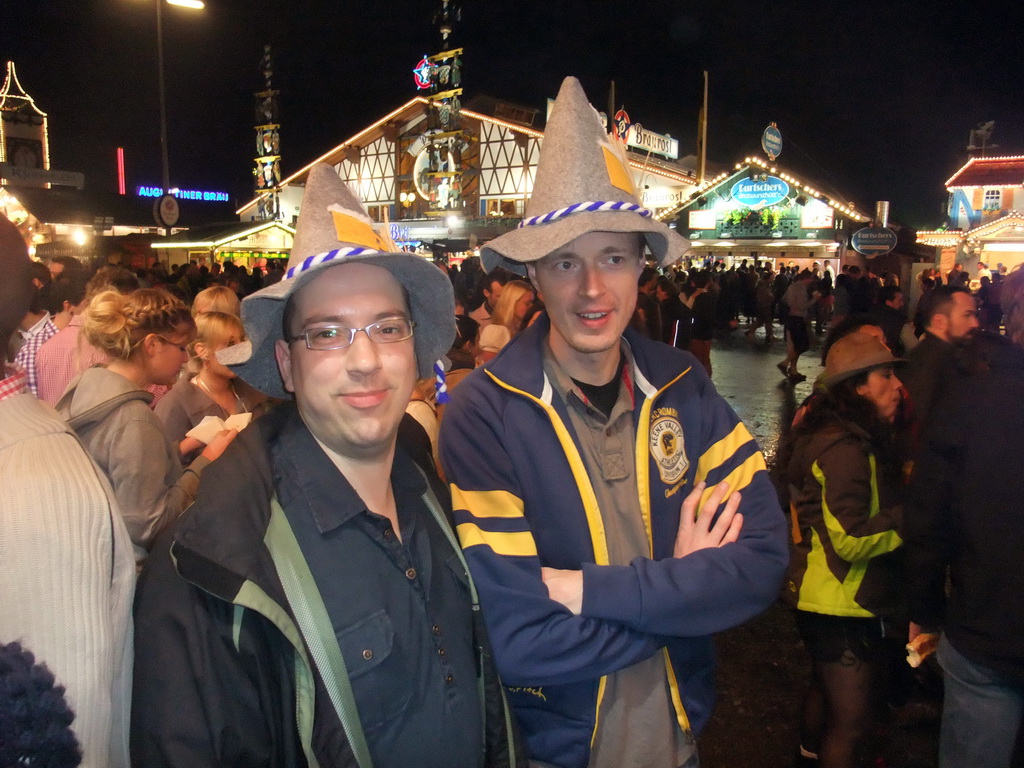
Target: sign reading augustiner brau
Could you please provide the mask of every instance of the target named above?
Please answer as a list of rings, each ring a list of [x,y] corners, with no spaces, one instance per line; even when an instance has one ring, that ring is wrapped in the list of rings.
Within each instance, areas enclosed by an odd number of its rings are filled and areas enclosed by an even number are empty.
[[[753,179],[747,178],[741,179],[734,184],[731,190],[731,195],[734,201],[751,208],[761,208],[779,203],[786,198],[790,190],[789,184],[782,179],[772,176],[759,176]]]

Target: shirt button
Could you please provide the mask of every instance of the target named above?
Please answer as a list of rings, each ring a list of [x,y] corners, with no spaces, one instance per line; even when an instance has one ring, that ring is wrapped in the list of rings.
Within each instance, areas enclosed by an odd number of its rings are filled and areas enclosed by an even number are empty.
[[[389,528],[385,529],[384,534],[383,534],[386,539],[390,539],[393,538],[394,534],[393,530],[389,527]]]
[[[373,658],[373,653],[371,649],[367,649],[362,652],[363,658],[368,661]]]
[[[453,683],[454,679],[453,675],[450,674],[446,676],[445,681],[449,685]]]
[[[409,568],[405,573],[405,574],[410,581],[416,578],[417,574],[416,570],[413,568]]]
[[[435,636],[439,636],[441,634],[441,630],[440,626],[436,624],[432,626],[432,631]]]
[[[446,651],[443,647],[438,649],[438,654],[441,658],[446,656]]]

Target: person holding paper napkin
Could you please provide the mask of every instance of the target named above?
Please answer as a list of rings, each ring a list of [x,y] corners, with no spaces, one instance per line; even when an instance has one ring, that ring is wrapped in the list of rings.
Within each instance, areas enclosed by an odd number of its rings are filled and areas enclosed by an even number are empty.
[[[216,353],[246,339],[240,317],[222,312],[206,312],[195,315],[196,337],[188,347],[191,353],[189,368],[194,374],[181,377],[172,389],[156,406],[155,412],[163,423],[167,437],[179,450],[182,464],[188,466],[224,428],[242,429],[254,418],[265,412],[265,403],[252,397],[253,392],[235,388],[236,373],[217,361]]]
[[[179,516],[195,497],[202,471],[209,462],[216,460],[238,432],[224,429],[183,473],[176,449],[163,434],[163,425],[148,406],[154,396],[144,389],[152,384],[173,385],[187,357],[186,345],[194,339],[195,325],[187,307],[167,292],[159,289],[140,289],[125,295],[110,290],[99,294],[92,300],[83,330],[89,342],[111,358],[107,365],[88,368],[71,382],[58,403],[57,410],[66,419],[109,480],[134,546],[136,561],[141,564],[162,528]]]

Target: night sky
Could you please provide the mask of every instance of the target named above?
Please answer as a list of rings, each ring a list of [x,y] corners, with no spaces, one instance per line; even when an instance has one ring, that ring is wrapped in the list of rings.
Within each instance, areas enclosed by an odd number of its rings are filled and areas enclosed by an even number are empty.
[[[709,160],[729,165],[758,150],[761,131],[776,121],[785,141],[779,164],[825,187],[843,192],[866,213],[877,199],[891,200],[893,219],[922,229],[943,223],[944,182],[965,160],[969,130],[981,121],[996,120],[991,154],[1024,154],[1024,4],[1018,0],[975,2],[741,2],[737,0],[628,2],[535,0],[465,0],[453,44],[464,46],[464,103],[481,93],[542,110],[566,74],[578,76],[595,106],[606,109],[610,80],[633,120],[680,139],[681,154],[693,153],[704,69],[710,72]],[[251,198],[253,91],[263,82],[257,69],[264,42],[273,46],[281,105],[283,171],[287,175],[415,95],[411,70],[420,57],[440,50],[440,38],[431,21],[435,0],[381,0],[377,2],[310,2],[306,0],[210,0],[202,13],[164,6],[164,24],[172,185],[226,191],[241,203]],[[125,146],[129,186],[160,183],[154,0],[0,0],[0,59],[14,59],[22,84],[49,116],[52,168],[84,172],[89,189],[116,190],[115,147]]]

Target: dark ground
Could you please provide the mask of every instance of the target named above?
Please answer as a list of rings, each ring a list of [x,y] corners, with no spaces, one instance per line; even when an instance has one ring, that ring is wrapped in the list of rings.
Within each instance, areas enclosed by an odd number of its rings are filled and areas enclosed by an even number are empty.
[[[776,603],[760,617],[715,638],[719,661],[717,674],[718,696],[715,712],[700,741],[702,768],[784,768],[791,766],[797,749],[800,710],[811,668],[788,608]],[[766,349],[762,330],[755,341],[746,339],[741,328],[716,340],[713,349],[714,382],[760,443],[770,466],[774,462],[783,425],[789,425],[796,407],[810,392],[813,380],[822,370],[816,345],[801,358],[800,369],[809,379],[797,385],[785,383],[775,366],[785,354],[780,341]],[[880,725],[866,752],[862,765],[874,768],[934,768],[937,764],[938,722],[912,727],[898,727],[890,723]]]

